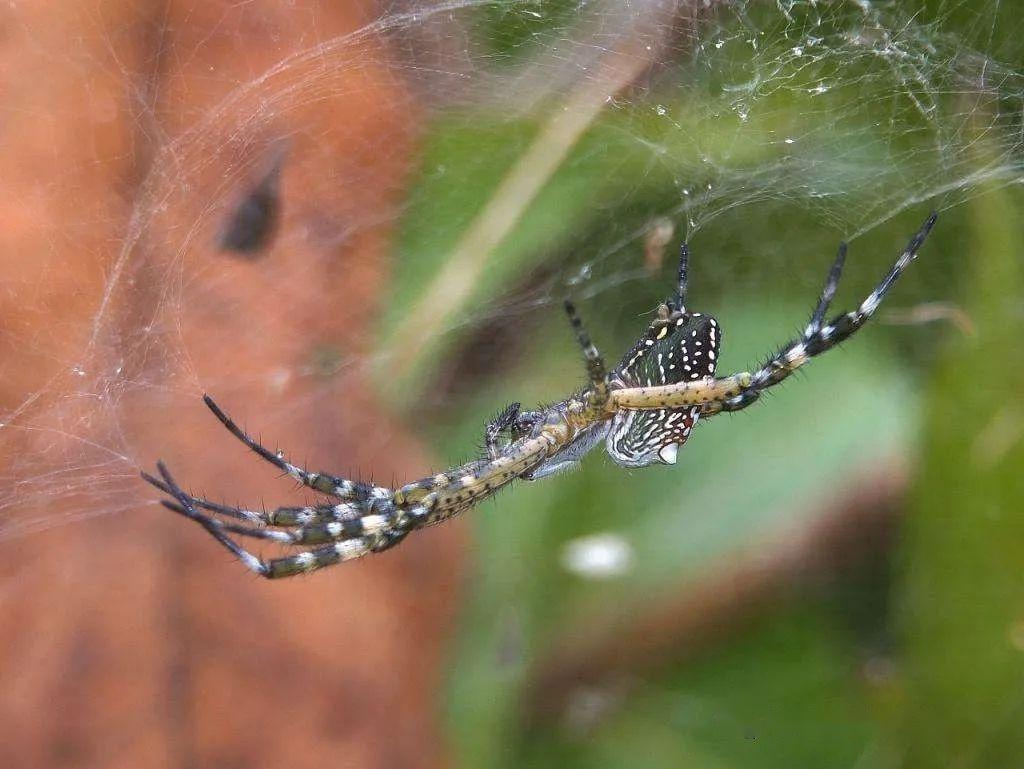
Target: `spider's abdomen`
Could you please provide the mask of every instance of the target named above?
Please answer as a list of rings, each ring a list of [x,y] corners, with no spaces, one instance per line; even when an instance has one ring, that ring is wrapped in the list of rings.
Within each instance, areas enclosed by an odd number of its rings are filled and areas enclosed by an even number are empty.
[[[720,326],[713,317],[696,313],[653,322],[645,334],[623,359],[612,376],[613,387],[649,387],[703,379],[715,375],[721,339]],[[643,467],[654,463],[675,464],[678,449],[688,438],[700,414],[699,405],[655,410],[621,410],[615,414],[606,438],[606,450],[616,463],[628,467]]]

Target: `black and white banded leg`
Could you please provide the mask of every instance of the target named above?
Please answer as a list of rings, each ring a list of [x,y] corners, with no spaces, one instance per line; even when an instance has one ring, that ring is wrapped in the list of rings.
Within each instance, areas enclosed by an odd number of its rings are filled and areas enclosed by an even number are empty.
[[[689,250],[688,244],[685,241],[680,248],[680,256],[678,266],[676,289],[674,298],[666,302],[667,309],[671,312],[678,313],[685,313],[685,301],[688,284],[688,272]]]
[[[361,503],[346,502],[299,506],[282,506],[269,510],[260,511],[222,504],[201,497],[191,497],[194,506],[218,514],[260,525],[282,527],[347,520],[365,514],[382,505],[389,504],[387,499],[371,499]],[[172,491],[161,480],[147,475],[146,480],[163,492],[170,495]]]
[[[282,452],[273,452],[262,445],[242,430],[213,400],[209,395],[203,394],[203,401],[218,419],[236,438],[261,457],[305,486],[321,493],[336,497],[347,501],[362,502],[376,498],[386,498],[390,496],[390,490],[319,472],[310,472],[285,460]]]
[[[492,461],[500,455],[502,447],[499,440],[502,435],[511,430],[517,425],[521,410],[521,405],[518,401],[508,406],[488,423],[485,429],[485,445],[488,456]]]
[[[856,310],[840,314],[824,325],[824,318],[838,286],[847,252],[847,243],[841,243],[816,307],[801,338],[785,346],[751,375],[749,385],[741,389],[738,395],[725,400],[713,400],[703,405],[701,414],[710,415],[717,413],[738,411],[754,403],[766,389],[778,384],[811,359],[829,350],[848,338],[864,325],[874,313],[894,283],[914,259],[936,220],[938,214],[932,213],[911,239],[887,275]]]
[[[348,521],[327,523],[321,526],[307,526],[291,532],[247,527],[227,523],[203,514],[196,509],[195,498],[183,491],[170,474],[163,462],[158,462],[157,467],[161,480],[143,472],[144,479],[172,496],[175,501],[163,500],[162,504],[169,509],[196,522],[253,572],[269,579],[290,576],[348,560],[353,560],[373,552],[380,552],[396,545],[418,524],[422,516],[409,516],[399,525],[392,525],[392,521],[382,516],[366,516]],[[312,544],[322,542],[333,542],[327,546],[315,548],[276,559],[265,560],[246,550],[230,537],[229,533],[274,541],[286,545]]]
[[[834,292],[833,282],[837,282],[845,251],[841,250],[830,272],[830,277],[807,330],[800,339],[784,347],[753,373],[743,372],[720,378],[708,377],[699,381],[687,381],[665,385],[616,389],[611,392],[608,405],[611,412],[621,409],[649,410],[681,407],[687,405],[699,405],[703,414],[708,415],[745,408],[758,399],[763,391],[782,381],[812,358],[830,349],[851,336],[872,316],[891,287],[914,259],[937,218],[934,212],[911,239],[887,275],[856,310],[835,316],[831,321],[818,327]]]
[[[580,318],[572,301],[567,299],[564,303],[564,308],[574,331],[578,342],[583,352],[585,362],[590,383],[590,406],[596,409],[602,409],[608,398],[608,374],[604,360],[593,343]]]

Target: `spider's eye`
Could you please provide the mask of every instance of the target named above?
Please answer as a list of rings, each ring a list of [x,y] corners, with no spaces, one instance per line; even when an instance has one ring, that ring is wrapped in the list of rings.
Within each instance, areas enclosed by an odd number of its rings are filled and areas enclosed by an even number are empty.
[[[685,315],[672,322],[655,321],[622,361],[613,376],[613,380],[625,387],[656,386],[696,380],[715,375],[721,337],[720,327],[714,318],[696,313]],[[619,465],[638,467],[655,463],[674,464],[679,446],[687,440],[700,412],[700,407],[682,407],[674,409],[636,411],[623,409],[614,416],[606,441],[607,452]]]

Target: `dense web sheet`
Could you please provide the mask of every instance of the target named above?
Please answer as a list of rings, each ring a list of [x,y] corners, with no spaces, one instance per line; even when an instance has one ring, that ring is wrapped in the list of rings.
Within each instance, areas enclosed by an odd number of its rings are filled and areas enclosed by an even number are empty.
[[[308,163],[310,151],[348,154],[347,190],[325,175],[310,193],[352,212],[315,234],[339,248],[384,231],[396,242],[392,274],[406,301],[393,304],[386,333],[371,324],[314,372],[283,359],[260,374],[270,383],[392,365],[406,374],[421,351],[476,322],[553,307],[569,285],[583,297],[608,296],[645,273],[642,254],[723,220],[740,229],[749,216],[806,214],[824,230],[855,239],[903,212],[952,209],[990,189],[1024,180],[1024,75],[1002,60],[993,36],[999,3],[946,2],[916,13],[903,3],[546,3],[505,1],[386,7],[376,21],[352,32],[323,40],[314,15],[296,15],[304,46],[202,108],[157,120],[164,91],[193,87],[173,78],[166,83],[126,62],[115,75],[140,86],[132,94],[140,143],[128,161],[137,177],[117,239],[95,247],[109,254],[89,326],[47,375],[4,404],[0,424],[4,455],[0,478],[0,541],[18,538],[81,518],[125,513],[150,501],[136,474],[156,458],[123,427],[120,408],[138,392],[168,391],[177,406],[231,386],[231,372],[196,371],[182,320],[191,310],[182,296],[230,284],[228,261],[196,260],[223,231],[226,212],[279,161],[283,170],[282,207],[287,208],[289,163]],[[344,126],[302,122],[306,109],[326,100],[401,113],[411,135],[390,130],[351,137]],[[290,264],[261,296],[237,296],[231,313],[254,307],[271,319],[288,307],[288,284],[317,280],[316,267]],[[477,291],[490,274],[546,261],[548,278],[522,286],[511,296]],[[3,330],[8,347],[42,354],[66,329],[40,324]],[[413,170],[384,189],[376,213],[359,198],[359,180],[373,181],[382,166],[411,163]],[[547,193],[578,201],[564,229],[529,211]],[[417,245],[433,257],[414,294],[400,287]],[[37,228],[40,242],[74,240],[79,221],[45,221]],[[461,164],[436,164],[434,150],[453,135],[466,141]],[[434,214],[412,190],[436,190],[452,208]],[[600,221],[600,243],[574,250],[569,240]],[[13,300],[32,311],[35,294],[30,281],[12,288]],[[286,251],[292,234],[286,218],[276,234],[276,249]],[[377,85],[381,76],[398,84],[382,106]],[[51,181],[75,193],[81,174]]]

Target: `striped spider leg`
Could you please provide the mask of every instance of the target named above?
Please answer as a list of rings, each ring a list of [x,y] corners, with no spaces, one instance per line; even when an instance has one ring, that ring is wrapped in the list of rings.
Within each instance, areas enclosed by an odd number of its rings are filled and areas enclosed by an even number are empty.
[[[171,475],[163,462],[157,462],[160,480],[143,471],[142,478],[173,498],[161,501],[165,507],[195,521],[253,572],[268,578],[277,578],[302,573],[392,547],[403,539],[410,527],[390,525],[382,515],[354,517],[322,524],[303,525],[291,531],[282,531],[232,524],[199,512],[199,507],[234,517],[238,514],[247,515],[252,512],[220,505],[196,498],[183,491]],[[230,534],[272,540],[283,544],[294,545],[333,541],[331,545],[308,550],[289,556],[266,561],[248,551],[231,538]]]
[[[708,416],[725,411],[738,411],[754,403],[765,390],[781,382],[812,358],[825,352],[851,336],[866,323],[876,310],[891,287],[914,259],[936,220],[937,214],[933,212],[910,240],[889,272],[856,310],[837,315],[823,325],[825,314],[836,290],[846,253],[845,243],[841,245],[817,305],[802,336],[782,348],[753,373],[742,372],[722,378],[707,377],[697,380],[612,390],[607,407],[613,415],[623,408],[631,410],[659,410],[689,406],[699,407],[701,414]]]
[[[197,523],[255,573],[270,579],[291,576],[389,549],[403,540],[413,530],[459,514],[530,470],[566,435],[567,425],[558,421],[504,447],[498,457],[476,460],[409,484],[396,491],[302,469],[286,461],[280,453],[270,451],[242,431],[207,395],[203,401],[231,433],[257,454],[313,490],[342,500],[336,503],[299,507],[282,507],[262,512],[220,504],[190,495],[178,485],[163,462],[157,462],[158,477],[142,472],[142,478],[171,498],[161,501],[165,507]],[[286,546],[322,545],[287,556],[266,561],[243,548],[231,535],[267,540]],[[222,518],[244,521],[243,525]]]

